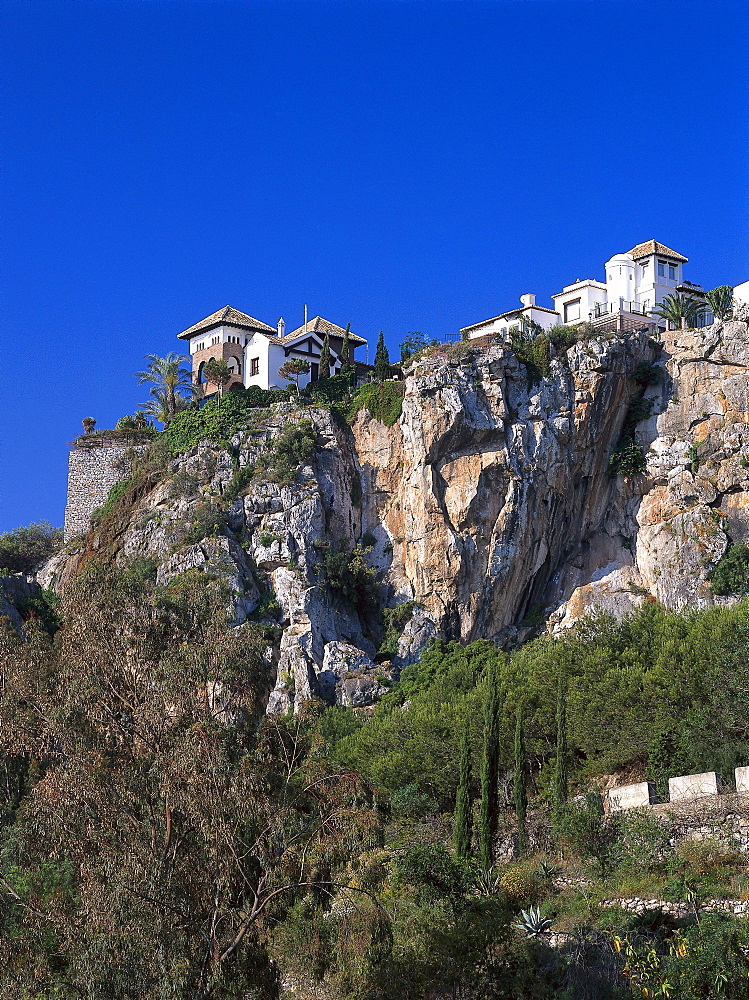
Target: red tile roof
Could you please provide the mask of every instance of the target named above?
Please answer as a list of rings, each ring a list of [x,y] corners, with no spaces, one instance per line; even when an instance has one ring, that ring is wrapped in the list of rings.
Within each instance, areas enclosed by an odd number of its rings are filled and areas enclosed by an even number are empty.
[[[654,240],[652,240],[635,246],[629,253],[635,260],[646,256],[659,255],[684,263],[688,262],[688,258],[670,249],[664,245]]]
[[[190,339],[197,334],[223,324],[227,324],[270,334],[277,335],[277,330],[258,320],[227,305],[222,309],[207,317],[178,335],[178,339]]]

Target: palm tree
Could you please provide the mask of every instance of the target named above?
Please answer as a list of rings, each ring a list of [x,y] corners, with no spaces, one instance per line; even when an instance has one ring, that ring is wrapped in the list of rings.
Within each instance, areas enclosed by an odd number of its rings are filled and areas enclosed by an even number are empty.
[[[733,288],[728,285],[722,285],[706,293],[705,299],[716,320],[722,320],[730,318],[734,307]]]
[[[154,388],[151,394],[152,398],[140,406],[140,412],[162,423],[164,428],[168,427],[174,416],[192,405],[192,401],[183,395],[176,395],[170,400],[167,391],[163,389]],[[136,414],[136,420],[140,414]]]
[[[212,358],[205,364],[204,371],[207,380],[218,388],[218,400],[220,408],[221,398],[225,390],[235,373],[229,367],[227,362],[223,359],[216,359]]]
[[[671,324],[676,328],[685,328],[694,322],[699,316],[705,312],[705,305],[697,299],[678,292],[667,295],[655,308],[651,310],[651,314]]]
[[[188,359],[171,351],[166,357],[162,358],[152,354],[144,357],[149,363],[145,371],[135,372],[140,384],[150,382],[153,386],[151,393],[154,397],[160,392],[164,394],[163,402],[170,419],[190,401],[177,393],[180,390],[188,392],[192,398],[201,390],[193,382],[191,372],[181,364]],[[178,402],[179,398],[185,400],[185,405]],[[144,412],[150,412],[145,407]]]

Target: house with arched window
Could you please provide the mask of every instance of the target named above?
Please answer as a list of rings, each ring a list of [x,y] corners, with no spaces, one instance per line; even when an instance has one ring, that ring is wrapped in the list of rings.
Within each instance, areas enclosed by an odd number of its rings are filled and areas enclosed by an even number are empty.
[[[285,334],[285,323],[282,317],[274,328],[228,305],[179,334],[178,338],[189,343],[194,382],[204,385],[204,395],[212,395],[217,388],[205,378],[205,367],[210,359],[224,360],[233,374],[227,389],[238,383],[246,387],[254,385],[264,388],[285,388],[287,382],[277,374],[285,362],[293,358],[301,358],[310,364],[309,374],[300,378],[300,388],[319,377],[319,362],[324,340],[327,333],[331,352],[331,375],[340,371],[342,346],[346,332],[343,328],[319,316],[307,321],[290,334]],[[349,332],[350,361],[356,364],[355,350],[368,343],[365,339]]]

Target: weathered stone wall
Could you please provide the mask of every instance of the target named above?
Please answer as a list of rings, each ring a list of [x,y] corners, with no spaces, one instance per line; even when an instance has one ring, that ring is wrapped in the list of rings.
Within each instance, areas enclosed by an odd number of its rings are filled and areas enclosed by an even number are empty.
[[[143,447],[119,444],[103,444],[99,446],[74,446],[69,457],[67,504],[65,509],[64,536],[66,541],[88,530],[91,513],[105,502],[112,486],[129,476],[132,464],[130,456]]]

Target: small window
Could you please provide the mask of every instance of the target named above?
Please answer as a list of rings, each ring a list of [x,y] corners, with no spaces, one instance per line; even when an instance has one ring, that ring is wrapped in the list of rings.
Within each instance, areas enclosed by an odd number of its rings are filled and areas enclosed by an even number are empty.
[[[668,278],[674,280],[677,276],[677,269],[675,265],[669,263],[668,268]]]
[[[662,276],[665,277],[666,273],[666,262],[658,260],[658,276]]]
[[[250,360],[250,375],[255,376],[259,375],[259,358],[254,358]]]
[[[579,320],[580,318],[581,299],[577,299],[564,304],[564,322],[567,323]]]

